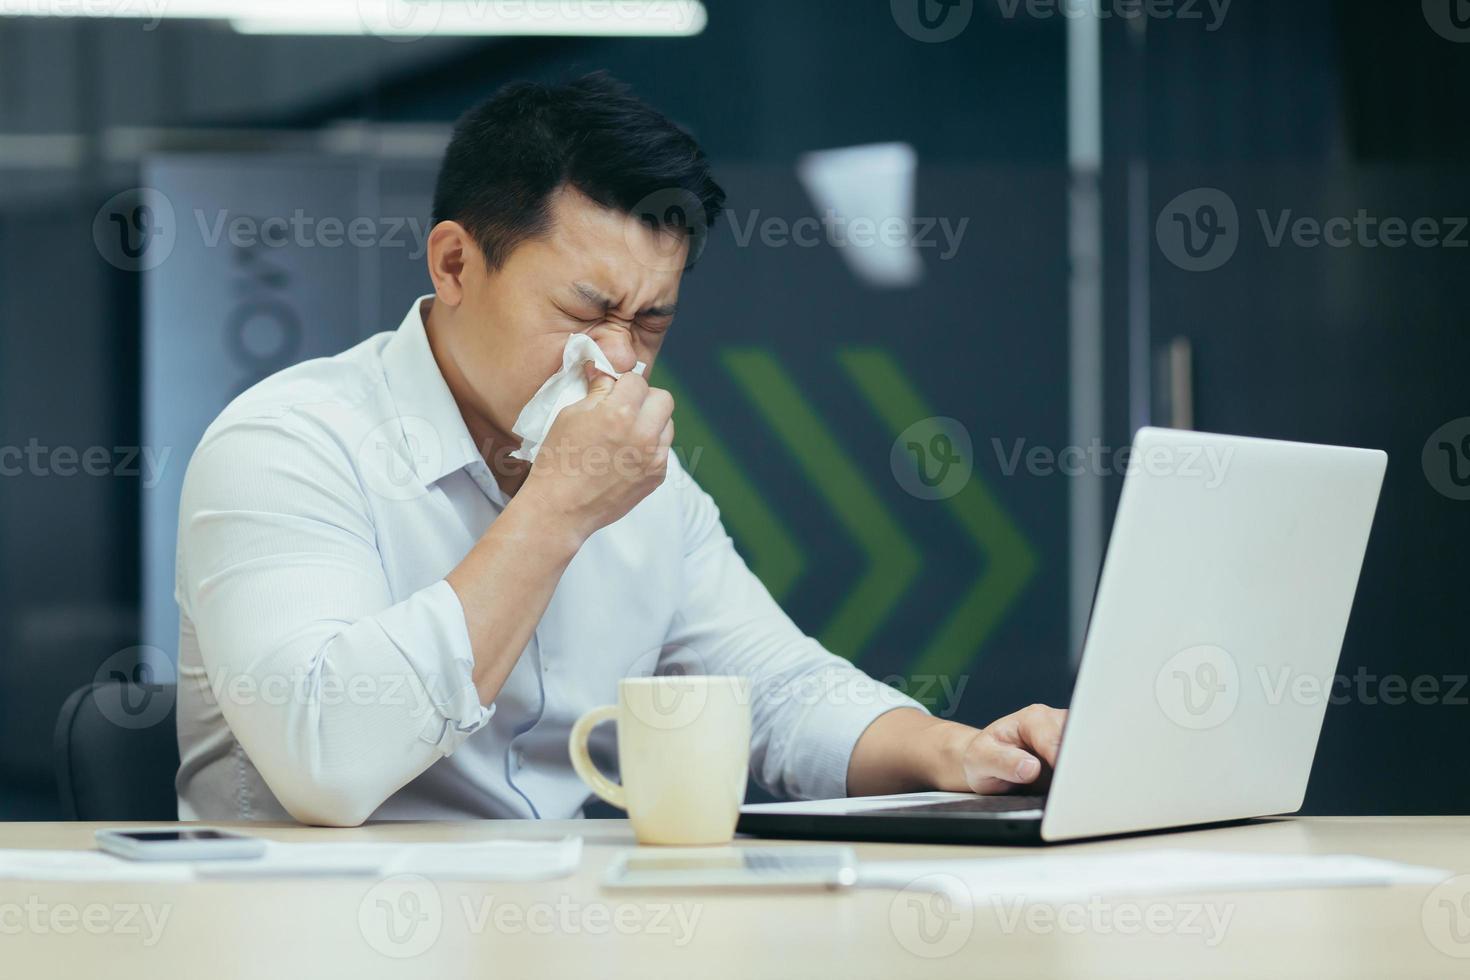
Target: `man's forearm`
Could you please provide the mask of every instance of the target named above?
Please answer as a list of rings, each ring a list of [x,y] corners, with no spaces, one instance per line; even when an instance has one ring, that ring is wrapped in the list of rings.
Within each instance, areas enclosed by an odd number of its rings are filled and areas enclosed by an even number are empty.
[[[898,708],[882,714],[865,730],[854,748],[849,762],[847,788],[849,796],[879,795],[926,790],[967,791],[961,762],[965,745],[978,734],[977,729],[934,717],[912,708]]]
[[[445,577],[461,602],[474,656],[473,680],[482,704],[490,704],[498,694],[532,636],[565,569],[582,545],[581,535],[570,530],[534,496],[522,493],[515,497],[457,567]]]

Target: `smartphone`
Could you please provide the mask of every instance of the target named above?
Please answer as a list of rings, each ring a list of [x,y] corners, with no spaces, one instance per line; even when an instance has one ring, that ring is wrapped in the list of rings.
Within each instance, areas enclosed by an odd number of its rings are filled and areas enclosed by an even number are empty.
[[[127,859],[138,861],[201,861],[258,858],[267,850],[265,840],[225,830],[205,827],[166,827],[133,829],[101,829],[95,835],[99,850]]]
[[[603,886],[615,888],[681,887],[704,888],[804,888],[837,889],[854,885],[857,875],[856,855],[849,846],[786,846],[767,848],[746,847],[702,848],[643,848],[623,851],[616,855],[603,876]]]

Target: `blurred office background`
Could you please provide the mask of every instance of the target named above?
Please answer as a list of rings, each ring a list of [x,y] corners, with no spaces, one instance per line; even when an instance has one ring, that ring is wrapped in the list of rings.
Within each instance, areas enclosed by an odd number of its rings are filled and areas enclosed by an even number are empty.
[[[45,818],[57,813],[50,746],[56,710],[68,692],[101,674],[159,668],[174,652],[171,516],[193,439],[234,393],[276,369],[393,327],[427,285],[419,243],[438,154],[456,115],[509,79],[554,80],[605,67],[699,136],[730,194],[730,214],[711,230],[658,374],[679,395],[679,442],[752,565],[806,630],[950,716],[978,724],[1032,701],[1064,703],[1121,474],[1113,454],[1144,424],[1386,448],[1392,459],[1339,672],[1349,681],[1330,709],[1306,807],[1314,813],[1470,812],[1470,667],[1464,623],[1470,574],[1470,288],[1469,10],[1463,0],[1186,3],[1060,3],[985,0],[632,4],[375,0],[320,6],[195,0],[79,5],[0,1],[0,448],[0,712],[0,818]],[[862,219],[912,218],[910,243],[861,245]],[[230,234],[302,216],[270,242]],[[1292,223],[1340,221],[1330,242]],[[343,242],[357,218],[368,240]]]

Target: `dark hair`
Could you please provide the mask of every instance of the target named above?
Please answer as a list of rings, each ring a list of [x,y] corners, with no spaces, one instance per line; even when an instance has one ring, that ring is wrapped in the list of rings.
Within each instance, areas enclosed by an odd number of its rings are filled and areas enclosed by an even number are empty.
[[[696,259],[706,234],[724,207],[725,193],[713,178],[704,152],[690,134],[632,94],[629,87],[602,71],[556,87],[524,82],[510,84],[465,114],[456,125],[436,181],[432,221],[457,220],[476,238],[491,268],[499,268],[519,244],[548,230],[551,194],[568,185],[603,206],[635,216],[655,228],[681,228],[691,235],[689,265]]]

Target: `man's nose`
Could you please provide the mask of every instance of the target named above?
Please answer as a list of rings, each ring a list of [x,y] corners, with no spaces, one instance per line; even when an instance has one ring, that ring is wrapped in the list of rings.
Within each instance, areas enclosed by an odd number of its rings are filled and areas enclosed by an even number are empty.
[[[620,325],[608,324],[595,327],[588,333],[607,358],[616,372],[623,373],[633,370],[638,359],[629,329]]]

